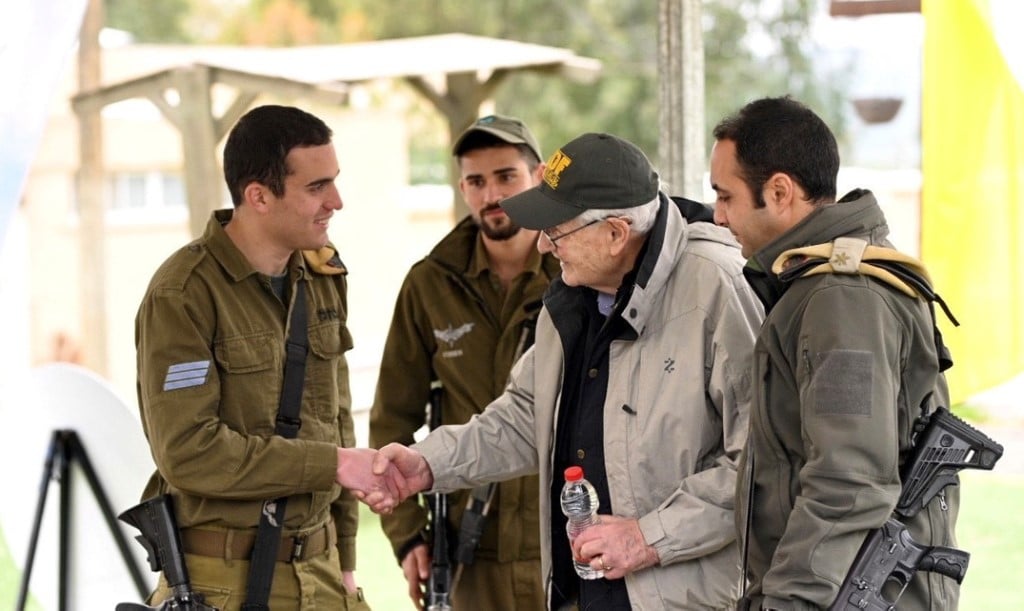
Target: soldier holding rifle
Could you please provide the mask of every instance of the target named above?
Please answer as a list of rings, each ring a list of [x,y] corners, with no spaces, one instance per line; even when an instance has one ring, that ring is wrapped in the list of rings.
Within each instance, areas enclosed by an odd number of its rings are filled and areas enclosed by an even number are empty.
[[[506,215],[499,203],[539,183],[544,167],[538,143],[524,123],[512,117],[492,115],[475,120],[457,139],[452,149],[460,172],[459,189],[471,212],[407,274],[396,303],[384,353],[370,424],[370,442],[375,448],[391,442],[410,444],[425,421],[432,381],[438,384],[437,424],[462,424],[478,413],[503,390],[513,364],[531,344],[544,290],[560,270],[553,256],[537,252],[538,231],[521,228]],[[451,601],[456,609],[540,609],[544,604],[540,559],[538,488],[536,476],[528,476],[473,490],[459,491],[435,500],[446,505],[448,518],[428,527],[427,509],[412,498],[381,519],[408,582],[410,599],[421,609],[425,584],[436,599],[439,577],[450,559],[436,558],[432,551],[447,547],[435,537],[448,536],[452,541]]]

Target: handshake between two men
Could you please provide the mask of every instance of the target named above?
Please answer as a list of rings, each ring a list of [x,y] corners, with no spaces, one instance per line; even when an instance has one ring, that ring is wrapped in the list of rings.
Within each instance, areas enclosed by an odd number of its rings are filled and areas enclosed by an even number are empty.
[[[390,513],[396,505],[410,496],[431,487],[433,483],[433,475],[427,462],[420,453],[400,444],[392,443],[379,450],[364,448],[338,448],[338,457],[336,481],[377,513]]]
[[[424,456],[416,450],[398,443],[391,443],[378,450],[362,448],[339,448],[336,481],[378,514],[388,514],[402,501],[415,494],[434,487],[434,475]],[[601,523],[588,528],[571,542],[574,558],[596,570],[602,570],[606,579],[620,579],[633,572],[658,565],[660,561],[657,550],[646,542],[637,518],[601,514]]]

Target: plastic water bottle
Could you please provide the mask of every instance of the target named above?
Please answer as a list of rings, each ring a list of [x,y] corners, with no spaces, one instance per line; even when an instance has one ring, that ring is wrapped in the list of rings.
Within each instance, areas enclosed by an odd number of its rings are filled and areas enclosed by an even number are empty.
[[[584,478],[583,468],[576,466],[571,466],[564,471],[565,481],[560,497],[561,510],[567,518],[566,528],[570,544],[577,535],[589,526],[599,523],[600,519],[597,513],[599,502],[596,490],[591,483]],[[594,569],[588,564],[579,562],[574,559],[575,569],[580,578],[589,580],[603,578],[604,571]]]

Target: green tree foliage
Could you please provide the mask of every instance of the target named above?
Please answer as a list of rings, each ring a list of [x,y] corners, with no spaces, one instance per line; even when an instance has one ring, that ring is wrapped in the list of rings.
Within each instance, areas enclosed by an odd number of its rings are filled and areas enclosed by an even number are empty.
[[[532,124],[546,152],[585,131],[609,131],[631,140],[650,153],[658,151],[658,139],[657,0],[587,0],[579,2],[551,2],[547,0],[385,0],[162,0],[154,3],[108,0],[110,24],[130,30],[142,41],[187,40],[180,26],[189,14],[213,15],[215,6],[220,9],[219,30],[211,35],[209,19],[189,31],[204,32],[207,41],[241,44],[282,45],[351,42],[459,32],[572,49],[577,54],[602,61],[601,78],[593,84],[574,83],[539,74],[523,73],[510,77],[499,90],[495,102],[498,111],[519,116]],[[705,56],[705,127],[710,148],[710,129],[719,119],[756,97],[790,94],[818,111],[842,138],[844,98],[837,79],[817,66],[808,28],[823,0],[708,0],[702,3]],[[444,164],[448,154],[435,138],[413,136],[413,158]],[[428,129],[432,122],[419,122]]]
[[[809,35],[810,23],[821,4],[819,0],[783,0],[771,3],[753,2],[749,0],[717,0],[703,3],[705,23],[704,41],[705,53],[707,123],[708,131],[723,116],[755,98],[772,95],[789,95],[805,103],[819,113],[841,138],[846,124],[843,109],[845,97],[837,72],[825,65],[816,65],[814,59],[819,50],[814,47]]]
[[[248,6],[227,19],[222,42],[270,46],[288,46],[333,43],[338,42],[338,34],[335,25],[338,15],[334,0],[249,0]]]
[[[499,91],[495,102],[499,111],[520,116],[534,126],[546,150],[586,131],[608,131],[632,140],[649,153],[658,148],[657,2],[653,0],[593,0],[575,3],[553,3],[546,0],[500,0],[472,3],[457,0],[393,0],[389,2],[353,0],[342,3],[341,20],[362,26],[346,32],[350,39],[381,39],[456,32],[504,38],[571,49],[581,55],[600,59],[603,67],[599,82],[583,85],[527,73],[514,76]],[[840,134],[843,130],[842,93],[831,74],[815,73],[814,53],[809,36],[810,22],[821,3],[814,0],[781,0],[769,3],[752,0],[715,0],[702,3],[705,55],[706,139],[710,148],[710,129],[718,120],[750,100],[767,95],[793,95],[821,113]]]
[[[191,8],[189,0],[161,0],[154,2],[140,2],[136,0],[104,0],[105,20],[108,27],[123,30],[131,33],[137,42],[156,43],[180,43],[194,42],[184,24]]]

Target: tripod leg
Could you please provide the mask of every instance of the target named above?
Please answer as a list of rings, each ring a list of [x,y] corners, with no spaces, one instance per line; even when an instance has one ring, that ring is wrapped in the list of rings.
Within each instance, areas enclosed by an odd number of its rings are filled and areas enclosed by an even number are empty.
[[[68,431],[58,431],[62,450],[61,454],[64,458],[59,464],[60,501],[59,524],[59,545],[58,564],[59,568],[58,591],[58,611],[67,611],[70,546],[70,518],[72,487],[70,461],[72,457],[68,443]]]
[[[53,472],[54,460],[64,460],[57,433],[55,430],[47,450],[32,529],[29,541],[28,553],[23,572],[16,609],[20,611],[24,611],[28,596],[28,589],[43,515],[49,487]]]
[[[80,439],[75,431],[65,431],[68,435],[67,444],[70,456],[79,462],[87,479],[92,492],[99,506],[134,582],[142,600],[148,599],[149,590],[142,572],[130,550],[122,530],[118,526],[112,506],[101,484],[93,466]]]

